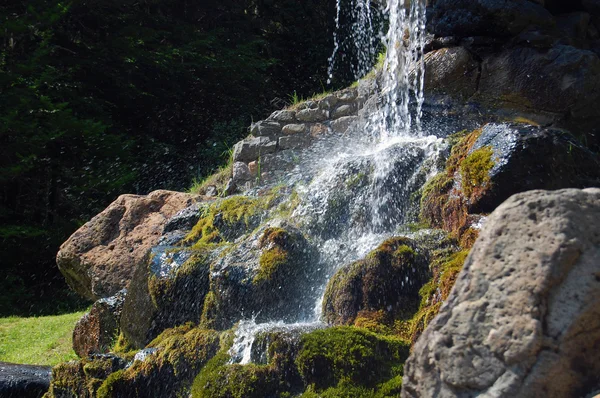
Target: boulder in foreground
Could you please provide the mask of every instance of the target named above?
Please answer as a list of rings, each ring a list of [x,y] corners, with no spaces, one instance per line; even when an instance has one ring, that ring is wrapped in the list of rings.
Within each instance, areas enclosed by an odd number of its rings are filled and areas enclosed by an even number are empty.
[[[479,396],[502,397],[581,397],[597,390],[600,361],[597,354],[600,348],[600,189],[593,188],[583,190],[569,189],[557,191],[532,191],[514,195],[491,214],[471,252],[447,302],[417,342],[405,366],[402,397],[464,397]]]

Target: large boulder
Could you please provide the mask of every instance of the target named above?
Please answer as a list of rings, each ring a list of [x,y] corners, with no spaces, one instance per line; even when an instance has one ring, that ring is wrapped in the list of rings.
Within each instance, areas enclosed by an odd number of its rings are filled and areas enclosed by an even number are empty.
[[[450,95],[459,99],[466,99],[472,96],[477,90],[479,75],[479,62],[463,47],[440,48],[441,49],[427,53],[424,57],[425,69],[425,89],[428,95],[437,94]]]
[[[405,366],[402,397],[464,397],[479,396],[502,397],[582,397],[597,389],[600,361],[597,354],[600,349],[600,189],[592,188],[584,190],[532,191],[513,196],[491,214],[471,252],[448,300],[417,342]]]
[[[549,49],[539,49],[527,47],[513,47],[486,57],[483,61],[477,98],[493,106],[506,106],[524,110],[564,114],[582,120],[591,117],[597,117],[596,103],[600,96],[600,58],[593,52],[565,45],[557,45]]]
[[[61,246],[57,256],[57,263],[69,286],[82,296],[91,300],[97,300],[104,297],[109,297],[128,286],[136,266],[140,263],[162,235],[165,224],[170,217],[197,200],[197,196],[184,193],[159,190],[144,196],[134,195],[122,195],[107,208],[81,227]]]

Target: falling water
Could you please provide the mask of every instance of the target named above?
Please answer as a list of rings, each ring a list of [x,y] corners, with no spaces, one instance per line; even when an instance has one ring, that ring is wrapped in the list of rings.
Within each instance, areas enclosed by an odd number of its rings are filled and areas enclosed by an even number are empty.
[[[252,360],[251,351],[257,334],[275,330],[320,327],[321,304],[327,280],[342,266],[363,257],[385,239],[398,233],[398,227],[406,222],[411,194],[419,189],[432,171],[442,145],[437,137],[425,134],[421,125],[424,73],[423,52],[425,32],[425,6],[422,0],[389,0],[384,10],[389,25],[387,34],[380,39],[373,26],[373,5],[371,0],[349,0],[352,38],[355,48],[363,50],[352,70],[361,77],[372,66],[377,44],[381,40],[387,49],[378,81],[380,85],[376,107],[363,122],[350,129],[345,135],[322,139],[302,153],[300,162],[286,179],[298,192],[300,203],[291,217],[318,247],[321,263],[314,266],[327,270],[324,281],[316,281],[312,293],[315,305],[313,318],[297,319],[299,323],[286,325],[278,320],[261,324],[249,319],[240,323],[230,352],[233,362],[246,363]],[[337,0],[338,11],[336,18],[335,49],[330,60],[330,78],[342,48],[341,23],[343,0]]]
[[[352,0],[342,3],[342,0],[337,0],[337,8],[335,22],[335,29],[333,34],[334,44],[334,51],[329,59],[328,72],[328,84],[331,84],[334,74],[334,70],[339,62],[339,57],[346,61],[350,56],[355,60],[349,67],[355,79],[361,78],[371,69],[378,50],[380,33],[377,27],[376,15],[378,12],[377,6],[370,0]],[[342,29],[348,32],[347,37],[343,37]],[[342,28],[342,19],[348,20]]]

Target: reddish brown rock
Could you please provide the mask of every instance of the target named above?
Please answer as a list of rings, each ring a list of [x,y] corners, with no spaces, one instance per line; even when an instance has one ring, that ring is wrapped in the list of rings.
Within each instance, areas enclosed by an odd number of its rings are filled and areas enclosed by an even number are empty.
[[[114,296],[96,301],[88,313],[85,314],[77,323],[73,332],[73,349],[79,357],[84,358],[92,354],[100,354],[108,352],[113,344],[114,340],[118,333],[120,319],[126,294],[126,290],[124,289]]]
[[[76,231],[61,247],[57,255],[57,265],[72,289],[84,297],[94,300],[111,296],[128,286],[136,264],[143,260],[150,248],[154,246],[163,232],[163,228],[168,219],[197,200],[197,196],[191,194],[160,190],[144,196],[134,195],[122,195],[103,211]]]

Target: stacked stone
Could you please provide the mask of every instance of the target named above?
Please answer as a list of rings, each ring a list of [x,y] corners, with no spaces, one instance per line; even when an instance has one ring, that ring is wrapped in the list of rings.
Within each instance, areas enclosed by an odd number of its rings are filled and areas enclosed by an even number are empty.
[[[283,151],[304,149],[317,139],[329,133],[344,134],[358,119],[358,113],[367,98],[356,88],[349,88],[338,92],[330,94],[318,100],[309,100],[294,108],[276,111],[265,120],[253,124],[250,129],[251,135],[234,146],[233,158],[234,162],[232,183],[230,189],[247,187],[259,177],[263,178],[268,174],[274,155]],[[259,176],[259,171],[264,175]]]

